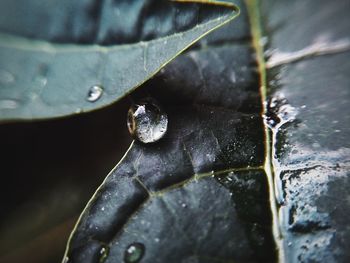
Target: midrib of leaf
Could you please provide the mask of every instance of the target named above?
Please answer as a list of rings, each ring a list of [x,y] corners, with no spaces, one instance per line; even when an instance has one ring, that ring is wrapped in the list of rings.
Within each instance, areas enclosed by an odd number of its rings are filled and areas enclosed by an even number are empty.
[[[271,135],[268,127],[265,123],[264,128],[264,134],[265,154],[264,165],[263,165],[267,178],[269,189],[269,198],[272,217],[272,229],[274,238],[277,248],[278,262],[281,263],[285,262],[285,259],[281,232],[279,222],[278,211],[275,194],[274,173],[272,158],[273,150],[271,146],[272,142]],[[263,110],[261,114],[265,116],[267,112],[266,102],[267,94],[266,61],[265,61],[263,48],[261,44],[262,35],[260,14],[258,0],[245,0],[248,12],[251,30],[253,45],[256,53],[256,57],[258,65],[261,101]]]

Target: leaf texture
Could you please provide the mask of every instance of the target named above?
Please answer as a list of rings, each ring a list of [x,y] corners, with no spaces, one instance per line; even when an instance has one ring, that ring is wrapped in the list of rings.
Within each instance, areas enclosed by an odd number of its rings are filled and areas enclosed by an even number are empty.
[[[350,104],[349,75],[350,38],[349,17],[346,10],[350,9],[350,1],[265,1],[260,3],[263,21],[263,31],[268,40],[266,65],[267,69],[268,118],[276,119],[270,123],[271,131],[272,160],[275,176],[276,194],[279,210],[285,262],[346,262],[350,261],[349,244],[349,222],[345,219],[349,213],[350,204],[346,202],[348,198],[350,149],[349,141],[350,135],[350,117],[348,109]]]
[[[193,50],[178,58],[144,86],[139,92],[157,97],[167,107],[172,125],[166,138],[157,144],[148,147],[134,142],[124,158],[109,175],[89,203],[72,234],[65,259],[80,262],[85,255],[97,255],[101,249],[105,252],[102,260],[108,262],[122,261],[129,244],[141,241],[145,246],[143,262],[325,262],[347,262],[349,257],[347,246],[348,224],[344,219],[349,207],[346,201],[349,169],[348,116],[346,109],[349,103],[348,70],[349,35],[347,9],[349,1],[337,1],[331,4],[325,1],[271,1],[247,1],[249,13],[245,12],[244,3],[237,3],[242,9],[242,16],[234,22],[240,25],[240,38],[230,38],[237,30],[229,25],[201,42]],[[340,199],[336,193],[340,193],[346,199]]]
[[[33,1],[29,1],[1,1],[1,9],[4,13],[0,21],[2,32],[0,39],[0,117],[2,121],[43,119],[66,116],[93,110],[109,105],[126,95],[139,86],[190,45],[211,31],[234,18],[239,12],[234,5],[225,5],[213,2],[180,1],[176,2],[166,1],[118,1],[113,4],[108,1],[101,5],[98,1],[82,1],[74,3],[70,1]],[[96,85],[102,87],[102,91],[94,100],[89,99],[91,88]],[[36,30],[39,22],[41,30]],[[129,10],[135,12],[130,15]],[[75,15],[71,16],[72,11]]]
[[[129,245],[137,242],[145,245],[144,257],[141,262],[248,262],[273,261],[275,255],[270,222],[271,218],[267,182],[263,168],[264,156],[264,134],[257,72],[253,49],[246,39],[250,37],[250,31],[240,32],[241,38],[226,38],[235,34],[237,27],[228,25],[192,50],[176,59],[134,94],[135,98],[150,95],[161,102],[169,116],[169,129],[165,138],[153,145],[143,145],[135,141],[124,158],[109,175],[89,203],[70,239],[65,259],[69,262],[97,262],[101,260],[105,262],[121,262]],[[248,24],[247,12],[243,8],[242,15],[236,21],[241,24]]]
[[[63,262],[127,262],[126,255],[133,244],[142,244],[141,262],[349,262],[349,248],[348,198],[349,178],[349,69],[349,1],[300,0],[234,1],[242,11],[238,18],[195,44],[190,50],[179,56],[155,75],[155,68],[149,76],[154,76],[132,93],[134,99],[151,96],[161,103],[169,117],[168,133],[161,141],[147,146],[135,140],[123,158],[107,177],[87,205],[71,235]],[[160,52],[170,48],[161,41],[179,36],[177,29],[183,31],[182,35],[199,28],[190,18],[213,19],[207,12],[201,17],[198,7],[189,6],[183,23],[178,27],[168,26],[167,19],[174,9],[151,8],[153,1],[147,2],[146,7],[133,2],[134,16],[125,10],[129,27],[115,27],[112,21],[120,21],[117,13],[111,11],[111,0],[97,6],[90,3],[85,6],[101,12],[91,20],[87,20],[88,8],[77,8],[84,1],[73,3],[79,12],[75,18],[67,17],[68,28],[59,28],[61,15],[53,16],[45,27],[58,29],[35,32],[36,20],[31,18],[23,29],[14,21],[0,20],[0,26],[8,30],[10,34],[25,36],[30,43],[43,44],[42,38],[58,47],[71,48],[77,46],[90,51],[94,49],[117,52],[124,47],[132,54],[128,47],[160,42],[151,55],[155,60]],[[136,51],[134,67],[144,68],[145,60],[140,59],[142,52]],[[67,14],[72,5],[63,0],[61,13]],[[105,66],[106,80],[111,82],[112,70]],[[78,30],[81,21],[86,21],[85,32]],[[44,16],[45,12],[35,8],[37,17]],[[11,79],[7,73],[2,72],[2,81]],[[85,78],[71,66],[79,80]],[[10,11],[12,7],[10,0],[5,2]],[[123,73],[130,71],[130,66],[125,66]],[[78,96],[87,95],[88,88]],[[5,100],[4,106],[14,105]],[[48,2],[47,10],[54,10]],[[104,102],[104,96],[95,102]],[[230,17],[220,17],[226,21]]]

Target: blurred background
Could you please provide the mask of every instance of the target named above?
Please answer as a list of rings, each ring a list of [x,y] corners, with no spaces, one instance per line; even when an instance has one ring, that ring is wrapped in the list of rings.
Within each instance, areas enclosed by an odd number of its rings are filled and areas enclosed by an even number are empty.
[[[0,125],[1,181],[0,251],[0,263],[28,263],[61,262],[68,237],[80,213],[93,193],[109,172],[121,158],[127,149],[131,141],[126,125],[126,115],[129,104],[128,97],[115,105],[96,112],[55,120],[16,124],[4,124]]]

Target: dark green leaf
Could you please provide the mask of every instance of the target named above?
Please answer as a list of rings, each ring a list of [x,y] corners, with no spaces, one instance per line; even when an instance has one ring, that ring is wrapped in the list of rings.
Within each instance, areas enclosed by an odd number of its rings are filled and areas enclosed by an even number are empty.
[[[86,262],[86,257],[92,262],[98,262],[101,250],[108,251],[108,255],[103,255],[105,262],[121,262],[128,247],[136,242],[144,244],[145,250],[142,262],[237,262],[273,261],[274,256],[273,241],[271,228],[266,177],[263,170],[264,154],[264,135],[255,59],[249,42],[241,44],[232,39],[224,39],[228,35],[232,35],[237,29],[230,24],[205,43],[203,48],[196,49],[178,58],[166,67],[154,78],[147,83],[133,96],[137,98],[145,94],[151,95],[161,102],[169,116],[169,126],[167,135],[159,143],[145,146],[135,141],[124,158],[111,173],[90,202],[81,218],[69,244],[67,255],[69,262]],[[236,20],[241,24],[248,24],[247,16],[244,10],[244,15]],[[244,38],[249,37],[249,28],[247,32],[241,33]],[[221,47],[208,46],[217,43],[225,44]],[[250,196],[244,201],[244,195]],[[255,199],[255,207],[251,206]]]
[[[120,162],[101,185],[83,212],[69,240],[64,260],[70,262],[128,262],[132,261],[149,262],[276,262],[348,262],[350,257],[348,248],[350,227],[347,219],[349,212],[349,116],[348,111],[350,99],[349,82],[350,23],[348,13],[350,2],[345,0],[330,1],[308,0],[287,1],[273,0],[264,1],[248,0],[249,16],[242,1],[234,1],[244,10],[239,18],[196,44],[191,51],[177,58],[131,95],[135,98],[151,96],[161,103],[169,117],[168,134],[159,143],[144,145],[135,141]],[[50,42],[109,45],[147,41],[174,33],[164,21],[156,26],[144,26],[141,31],[135,30],[141,8],[134,6],[136,17],[126,12],[130,26],[125,32],[110,24],[114,16],[106,1],[99,7],[105,15],[86,23],[86,34],[76,30],[85,19],[85,12],[67,20],[68,28],[35,32],[36,20],[28,20],[28,26],[22,28],[13,20],[6,21],[9,33],[49,40]],[[47,28],[57,23],[54,15]],[[100,30],[96,30],[96,20],[101,21]],[[38,9],[35,17],[46,15]],[[144,24],[156,25],[153,18]],[[163,9],[156,9],[153,14],[162,14]],[[68,9],[63,9],[62,14],[68,14]],[[65,8],[72,4],[62,2]],[[10,8],[11,1],[5,1]],[[3,79],[9,79],[5,72]],[[53,10],[49,3],[48,10]]]
[[[49,118],[69,115],[93,110],[110,104],[129,93],[152,76],[187,47],[211,31],[231,20],[239,13],[234,5],[228,5],[212,2],[181,1],[175,2],[165,1],[118,1],[112,5],[107,1],[103,4],[95,4],[82,1],[77,2],[67,1],[12,1],[1,1],[0,27],[3,33],[0,37],[0,120],[21,120]],[[102,88],[99,94],[91,96],[91,88],[96,85]],[[40,22],[40,30],[37,30]]]
[[[165,105],[171,125],[167,137],[157,144],[147,146],[134,142],[124,158],[106,179],[87,206],[68,244],[67,259],[80,263],[88,255],[91,262],[98,261],[100,249],[104,249],[103,262],[122,261],[125,250],[136,241],[144,245],[143,262],[275,262],[275,245],[279,262],[348,262],[349,254],[346,250],[349,225],[346,219],[350,207],[347,203],[349,160],[349,115],[347,111],[349,104],[348,76],[349,22],[347,11],[348,1],[337,1],[333,5],[325,1],[265,1],[260,4],[253,0],[248,3],[254,45],[257,52],[258,64],[253,59],[254,50],[249,47],[250,37],[246,12],[239,20],[241,38],[231,38],[233,29],[228,26],[209,38],[202,40],[198,48],[178,58],[144,86],[140,93],[154,96]],[[265,43],[267,58],[266,64],[261,46]],[[263,107],[259,101],[268,98]],[[259,9],[263,15],[260,22]],[[260,76],[255,73],[258,66]]]
[[[260,218],[270,218],[267,202],[266,181],[262,170],[263,156],[263,128],[260,112],[258,91],[255,90],[257,77],[252,66],[242,70],[242,65],[254,64],[254,59],[250,56],[251,50],[247,45],[230,45],[226,47],[195,51],[179,58],[170,65],[156,78],[150,81],[146,87],[147,91],[140,90],[160,99],[169,116],[169,131],[165,138],[158,143],[146,146],[135,142],[119,165],[109,175],[88,206],[71,241],[68,257],[72,262],[83,262],[88,254],[93,263],[95,257],[99,257],[99,250],[108,248],[109,254],[104,262],[119,262],[123,260],[124,252],[131,243],[140,242],[145,246],[144,262],[179,262],[189,260],[197,260],[207,262],[228,260],[247,261],[270,260],[273,256],[273,250],[262,250],[272,240],[270,227]],[[263,184],[256,190],[262,198],[253,209],[250,221],[236,211],[234,206],[239,205],[239,198],[230,186],[224,187],[214,177],[212,170],[233,175],[249,170],[249,166],[258,171],[242,181],[246,185]],[[221,71],[221,82],[214,81]],[[232,74],[237,74],[237,81],[232,80]],[[257,246],[262,253],[254,253]],[[261,237],[260,231],[268,234]],[[233,88],[239,82],[238,90]],[[235,59],[235,63],[226,63]],[[175,93],[178,99],[174,100]]]

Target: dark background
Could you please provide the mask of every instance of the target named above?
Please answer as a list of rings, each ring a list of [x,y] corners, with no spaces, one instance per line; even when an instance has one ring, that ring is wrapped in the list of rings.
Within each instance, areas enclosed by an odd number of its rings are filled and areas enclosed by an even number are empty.
[[[130,103],[128,97],[115,105],[99,111],[72,117],[47,121],[40,121],[16,124],[4,124],[0,125],[1,183],[0,252],[0,262],[59,262],[62,258],[67,239],[80,213],[93,193],[109,172],[119,161],[128,147],[131,141],[126,125],[126,114]]]

